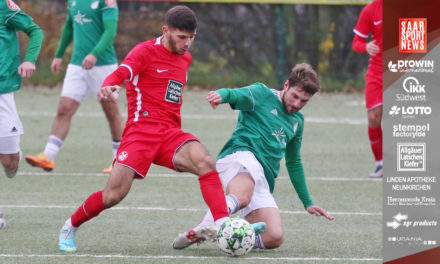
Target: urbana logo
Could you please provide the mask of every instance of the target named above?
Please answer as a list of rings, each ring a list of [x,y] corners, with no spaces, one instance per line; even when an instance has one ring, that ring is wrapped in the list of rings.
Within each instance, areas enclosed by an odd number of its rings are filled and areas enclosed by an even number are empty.
[[[406,106],[399,107],[395,105],[393,106],[392,106],[389,112],[389,115],[393,117],[397,116],[397,115],[401,114],[402,118],[415,118],[415,116],[423,115],[426,116],[431,114],[432,112],[432,108],[428,106],[414,106],[404,107]]]
[[[399,60],[394,65],[393,61],[389,61],[388,66],[389,70],[392,72],[428,72],[433,73],[434,71],[434,60]]]
[[[396,94],[396,101],[414,101],[419,102],[426,101],[426,94],[425,96],[426,91],[425,89],[426,85],[422,85],[417,78],[411,76],[404,79],[403,84],[402,83],[403,90],[407,93],[402,93]]]

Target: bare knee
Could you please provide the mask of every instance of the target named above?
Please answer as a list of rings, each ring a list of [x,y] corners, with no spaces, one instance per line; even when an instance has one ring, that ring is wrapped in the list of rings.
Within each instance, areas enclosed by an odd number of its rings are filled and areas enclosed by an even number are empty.
[[[103,110],[105,114],[107,119],[111,122],[122,120],[122,118],[119,112],[119,109],[117,104],[113,102],[106,101],[102,101],[101,104]]]
[[[368,118],[368,126],[372,128],[376,128],[380,126],[381,124],[381,118],[379,116],[375,115],[369,115]]]
[[[247,207],[251,201],[252,195],[254,193],[250,192],[243,192],[239,193],[234,193],[234,196],[236,196],[240,203],[240,207],[243,208]]]
[[[275,232],[266,232],[261,235],[261,236],[263,240],[264,247],[268,249],[272,249],[277,248],[281,246],[284,240],[284,236],[282,231],[277,231]]]
[[[382,107],[378,107],[368,111],[368,126],[372,128],[376,128],[380,126],[381,125],[382,117]]]
[[[117,190],[110,190],[104,189],[102,196],[103,202],[104,205],[108,208],[112,207],[116,205],[126,196]]]
[[[71,104],[63,102],[60,102],[60,103],[57,110],[57,118],[71,118],[75,112],[76,111],[76,107],[75,107]]]
[[[14,170],[18,168],[19,162],[19,154],[17,153],[13,154],[2,154],[0,155],[1,157],[0,159],[2,164],[6,169],[10,170]]]
[[[215,161],[213,157],[212,156],[208,154],[201,158],[195,165],[200,173],[200,174],[204,174],[214,170],[216,169],[215,165]]]

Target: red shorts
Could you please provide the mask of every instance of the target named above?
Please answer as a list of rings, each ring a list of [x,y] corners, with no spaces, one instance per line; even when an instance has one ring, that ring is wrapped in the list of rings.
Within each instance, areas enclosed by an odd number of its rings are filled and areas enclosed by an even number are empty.
[[[182,145],[188,141],[193,140],[199,141],[199,139],[189,133],[184,132],[180,128],[172,127],[166,124],[158,123],[136,123],[125,129],[120,146],[117,153],[116,162],[132,169],[138,174],[137,178],[144,178],[146,175],[152,163],[178,171],[174,165],[173,160],[175,154]]]
[[[366,77],[365,97],[366,103],[366,107],[368,111],[382,105],[383,103],[382,73],[381,72],[377,72],[371,71],[370,68],[367,72]]]

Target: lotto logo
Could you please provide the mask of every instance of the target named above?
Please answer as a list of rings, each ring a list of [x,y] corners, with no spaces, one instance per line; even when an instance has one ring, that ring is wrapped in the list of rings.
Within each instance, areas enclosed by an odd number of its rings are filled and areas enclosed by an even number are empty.
[[[399,53],[427,53],[427,18],[399,18]]]

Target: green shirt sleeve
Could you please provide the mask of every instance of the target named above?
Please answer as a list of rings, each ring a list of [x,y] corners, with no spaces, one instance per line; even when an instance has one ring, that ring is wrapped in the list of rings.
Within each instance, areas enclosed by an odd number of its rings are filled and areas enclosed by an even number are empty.
[[[66,22],[64,26],[58,47],[58,48],[55,55],[56,58],[62,58],[66,49],[73,39],[73,23],[69,15],[66,20]]]
[[[112,45],[117,32],[117,21],[111,20],[107,20],[109,21],[104,21],[104,31],[99,41],[96,45],[91,52],[91,54],[95,55],[97,58],[106,50],[108,46]]]
[[[254,84],[244,87],[232,89],[227,88],[223,88],[216,91],[222,98],[222,103],[229,103],[232,108],[237,110],[248,111],[255,111],[256,98],[259,96],[264,96],[264,92],[267,92],[268,88],[264,84],[260,83],[254,83]]]
[[[294,138],[287,144],[285,157],[287,170],[291,181],[297,193],[305,208],[306,208],[314,204],[310,197],[306,183],[305,176],[300,153],[302,138],[303,126],[304,122],[298,126],[298,131]]]
[[[7,12],[9,12],[9,18],[4,22],[8,27],[12,28],[17,31],[22,31],[29,36],[28,48],[26,54],[23,61],[29,61],[35,63],[40,52],[43,35],[41,28],[33,22],[31,17],[27,14],[17,7],[17,10],[6,9]]]
[[[43,38],[43,32],[39,26],[32,22],[27,28],[22,31],[27,34],[29,36],[28,47],[26,54],[24,58],[24,61],[29,61],[35,63],[37,59],[41,49],[41,46]]]

